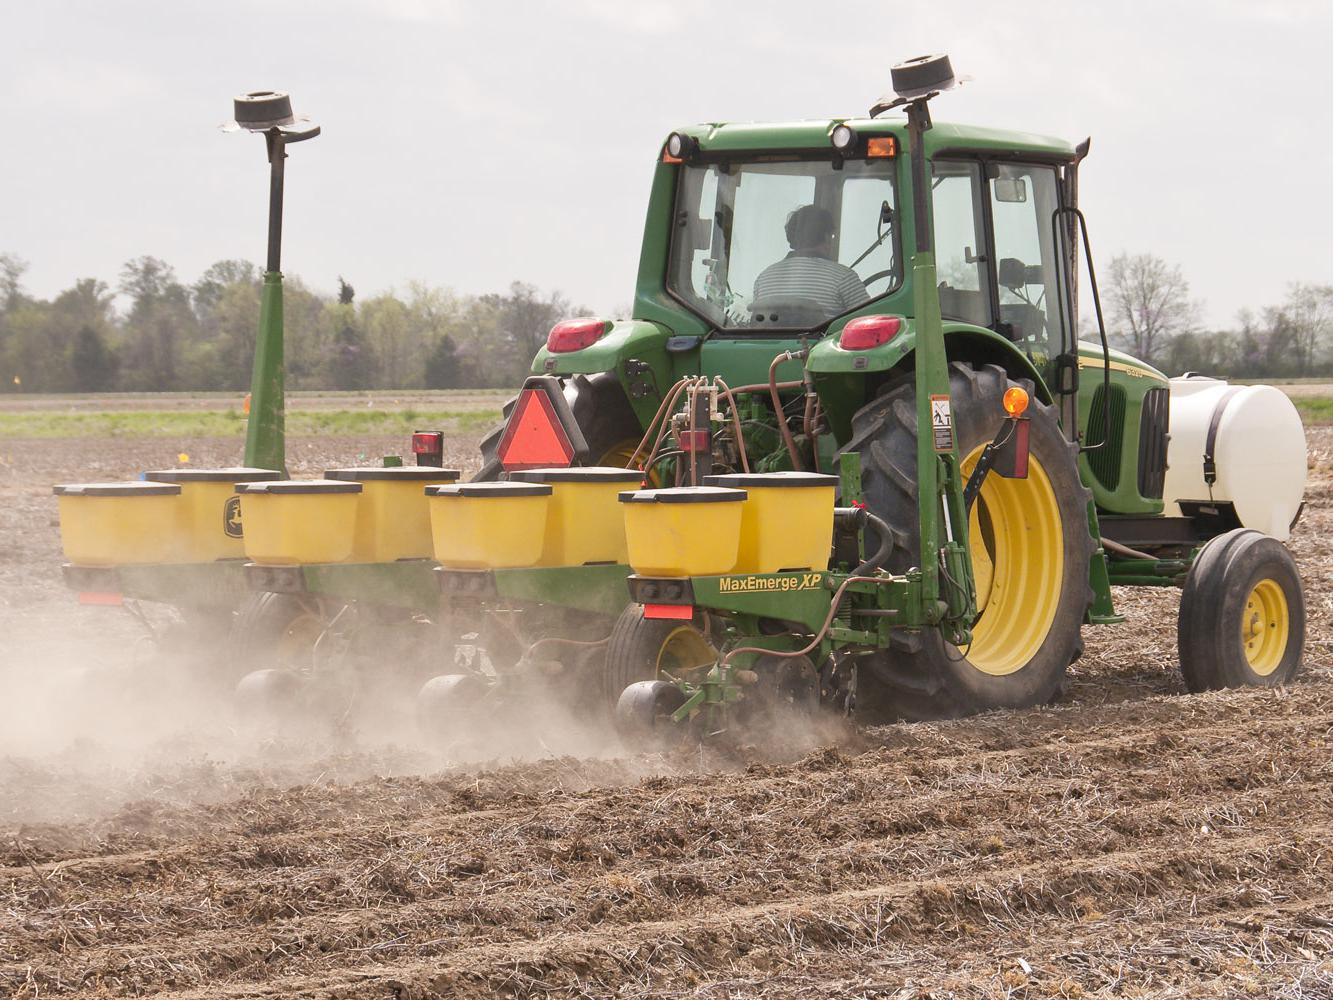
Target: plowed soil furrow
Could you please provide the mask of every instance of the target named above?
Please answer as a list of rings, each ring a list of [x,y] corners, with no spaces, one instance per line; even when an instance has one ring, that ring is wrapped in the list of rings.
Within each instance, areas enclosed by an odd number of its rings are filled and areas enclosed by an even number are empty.
[[[721,776],[653,782],[661,790],[654,804],[667,809],[678,792],[724,794],[729,808],[747,810],[747,823],[762,823],[776,801],[787,814],[816,809],[822,822],[831,804],[860,806],[879,832],[907,833],[930,824],[959,823],[988,801],[1028,810],[1042,799],[1097,797],[1099,780],[1109,773],[1120,796],[1145,802],[1170,794],[1170,784],[1238,787],[1282,781],[1284,771],[1319,774],[1327,757],[1316,748],[1326,745],[1333,715],[1290,718],[1266,727],[1263,746],[1251,748],[1243,767],[1219,768],[1211,755],[1227,734],[1212,727],[1169,736],[1153,733],[1126,734],[1080,746],[1078,754],[1021,756],[1017,751],[1002,751],[1003,763],[980,756],[963,770],[949,763],[902,760],[903,754],[875,752],[838,760],[835,767],[816,761],[824,774],[796,765],[773,771],[764,779],[729,786]],[[551,841],[580,832],[579,821],[617,824],[616,810],[637,795],[632,790],[567,796],[542,804],[524,801],[507,807],[468,812],[447,811],[392,828],[393,842],[402,846],[422,837],[445,846],[467,841],[469,829],[484,824],[490,839]],[[261,838],[267,857],[247,854],[235,828],[213,834],[208,870],[288,866],[320,853],[366,850],[365,829],[345,826],[318,832],[277,833]],[[197,848],[183,846],[168,850],[78,858],[0,869],[0,876],[20,884],[27,879],[85,881],[104,871],[114,879],[177,868],[198,856]],[[1295,750],[1272,744],[1281,735],[1295,738]],[[298,845],[303,849],[283,861],[283,854]]]
[[[1190,751],[1211,754],[1218,746],[1257,735],[1235,724],[1250,717],[1257,705],[1281,712],[1266,715],[1261,739],[1272,742],[1288,729],[1299,729],[1313,738],[1326,738],[1333,729],[1333,684],[1320,680],[1279,696],[1266,692],[1229,693],[1182,700],[1207,702],[1215,711],[1178,712],[1169,726],[1158,727],[1156,717],[1090,726],[1083,718],[1064,718],[1053,733],[1031,723],[1050,713],[1025,713],[1023,726],[995,736],[996,747],[959,739],[927,743],[923,726],[880,730],[882,746],[855,755],[855,769],[876,768],[878,781],[898,780],[910,787],[943,784],[940,795],[958,801],[947,780],[961,773],[960,785],[981,786],[985,781],[1021,783],[1024,791],[1046,771],[1057,781],[1109,761],[1123,780],[1134,765],[1177,760]],[[551,803],[549,790],[525,794],[508,786],[505,770],[484,777],[429,783],[404,778],[391,795],[381,796],[382,787],[362,786],[327,801],[305,794],[293,801],[266,801],[264,808],[285,807],[300,813],[304,822],[265,823],[264,818],[230,805],[195,810],[166,825],[187,828],[204,825],[245,839],[263,835],[267,843],[332,841],[364,833],[364,816],[346,813],[374,812],[402,833],[448,833],[453,825],[493,824],[504,828],[514,817]],[[0,853],[11,865],[0,869],[0,878],[23,877],[33,871],[67,871],[150,859],[162,865],[190,850],[172,847],[179,837],[133,837],[135,849],[121,854],[114,830],[95,856],[65,856],[41,843],[41,831],[15,831],[9,851]],[[811,795],[805,765],[758,765],[747,766],[741,785],[730,772],[696,774],[688,767],[675,767],[689,775],[673,783],[693,793],[715,792],[739,800],[781,792],[787,804]],[[601,781],[630,781],[631,771],[605,768]],[[971,737],[966,722],[929,728]],[[90,825],[79,839],[79,847],[99,842],[97,826]],[[579,809],[580,792],[559,794],[570,809]],[[478,809],[495,797],[507,800],[505,807]],[[421,798],[408,812],[401,804],[415,792]],[[1237,773],[1254,770],[1250,762],[1238,762]],[[833,767],[847,767],[848,759],[835,755]],[[901,743],[901,732],[911,732],[914,742]],[[588,793],[589,802],[599,802],[605,795]],[[672,787],[671,779],[658,779],[662,788]],[[273,834],[268,827],[293,831]],[[387,811],[381,797],[391,798]]]
[[[1284,847],[1276,848],[1263,836],[1215,839],[1209,847],[1145,848],[1102,857],[1010,867],[982,875],[893,884],[718,909],[687,919],[666,919],[572,933],[531,941],[493,942],[450,948],[428,963],[372,965],[248,988],[238,984],[227,990],[227,996],[340,996],[347,987],[399,983],[412,990],[449,995],[472,990],[528,992],[532,983],[573,991],[584,976],[615,970],[616,977],[678,971],[786,941],[817,949],[849,947],[861,943],[917,942],[931,936],[957,936],[979,923],[1005,927],[1046,922],[1071,924],[1105,915],[1079,909],[1098,899],[1130,900],[1136,910],[1150,899],[1159,905],[1177,902],[1183,886],[1191,896],[1191,912],[1181,920],[1215,924],[1221,914],[1251,921],[1255,894],[1236,891],[1237,885],[1277,869],[1315,899],[1326,899],[1328,868],[1319,862],[1320,837],[1312,830],[1304,837],[1292,834]],[[289,942],[268,942],[271,954]]]
[[[200,966],[203,978],[228,979],[309,966],[311,957],[358,951],[389,941],[389,950],[452,945],[483,935],[492,940],[546,933],[642,919],[644,913],[672,909],[683,917],[749,898],[833,890],[851,880],[887,885],[926,877],[965,878],[1039,857],[1054,865],[1084,857],[1119,857],[1113,845],[1173,842],[1204,827],[1262,830],[1294,809],[1323,827],[1332,812],[1327,751],[1305,745],[1328,730],[1328,717],[1293,718],[1286,744],[1272,741],[1252,748],[1246,780],[1211,763],[1205,752],[1217,746],[1216,732],[1171,738],[1172,755],[1150,771],[1122,765],[1161,739],[1154,734],[1120,735],[1083,757],[1057,763],[1068,774],[1034,782],[1032,774],[981,770],[986,782],[965,801],[955,791],[942,812],[944,792],[922,780],[905,804],[892,781],[878,782],[874,766],[850,783],[838,770],[812,773],[818,793],[801,795],[773,775],[765,795],[747,788],[748,811],[766,803],[809,833],[797,850],[774,850],[752,812],[712,816],[707,837],[699,838],[693,800],[669,792],[658,799],[659,817],[681,825],[661,849],[618,854],[608,844],[652,844],[653,830],[640,823],[605,829],[602,841],[578,842],[592,830],[562,829],[563,842],[528,841],[525,833],[569,817],[535,816],[456,844],[445,834],[424,844],[403,837],[395,843],[410,872],[397,904],[373,906],[373,878],[385,865],[363,840],[343,845],[343,854],[294,856],[295,844],[263,846],[268,859],[198,852],[187,869],[165,862],[135,869],[133,881],[85,883],[70,872],[29,873],[35,897],[58,892],[64,899],[39,933],[18,935],[38,952],[70,934],[59,912],[76,913],[97,899],[107,926],[89,940],[51,971],[50,981],[76,976],[79,963],[124,974],[156,964]],[[435,893],[409,878],[411,872],[448,872],[447,858],[499,848],[507,863],[480,880],[443,880],[433,888],[448,899],[422,901]],[[355,868],[365,880],[358,909],[349,911],[349,885],[306,878],[303,866],[320,871]],[[244,913],[249,924],[266,926],[264,944],[236,951],[227,947],[227,925]],[[616,809],[580,806],[600,824]],[[139,944],[142,926],[158,928],[150,945]]]
[[[99,970],[113,980],[149,968],[192,967],[200,978],[236,981],[286,970],[302,971],[343,954],[445,954],[479,940],[523,942],[535,934],[562,935],[597,928],[609,936],[616,926],[633,927],[648,917],[669,914],[681,921],[701,919],[721,907],[742,905],[745,899],[821,895],[832,886],[861,883],[888,887],[987,884],[1008,877],[1056,881],[1081,871],[1131,876],[1147,887],[1154,877],[1141,864],[1159,853],[1169,856],[1181,841],[1190,841],[1190,863],[1223,864],[1238,831],[1249,844],[1269,842],[1269,834],[1281,833],[1282,851],[1301,839],[1318,840],[1321,822],[1333,811],[1326,789],[1294,789],[1303,812],[1320,818],[1315,827],[1276,825],[1263,821],[1274,812],[1273,795],[1247,794],[1227,802],[1228,827],[1187,827],[1174,812],[1154,833],[1131,842],[1134,847],[1114,852],[1101,843],[1072,840],[1054,845],[1002,824],[981,831],[961,831],[960,840],[926,844],[913,839],[898,847],[882,840],[854,843],[800,857],[748,856],[746,871],[666,865],[651,873],[629,867],[568,880],[557,899],[550,891],[501,886],[473,896],[251,923],[256,936],[239,942],[226,927],[178,936],[164,929],[149,942],[112,945],[114,934],[86,949],[73,948],[69,960],[41,970],[51,979],[78,977],[81,968]],[[1088,885],[1092,898],[1124,899],[1123,888]],[[67,917],[46,929],[65,943],[77,921]],[[140,926],[158,926],[166,914],[144,914]],[[1331,872],[1316,859],[1309,862],[1322,882]],[[179,914],[188,904],[183,897],[170,907]],[[686,886],[685,895],[660,889]],[[1225,853],[1218,854],[1213,838],[1220,838]]]

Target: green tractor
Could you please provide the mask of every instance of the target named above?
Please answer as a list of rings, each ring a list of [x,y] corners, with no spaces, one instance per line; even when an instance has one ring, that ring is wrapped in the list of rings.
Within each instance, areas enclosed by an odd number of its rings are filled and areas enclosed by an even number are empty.
[[[770,125],[707,125],[671,132],[657,155],[631,320],[580,319],[556,324],[504,422],[483,444],[482,482],[462,484],[442,464],[443,434],[414,434],[415,467],[332,469],[322,481],[285,481],[280,242],[285,149],[319,131],[292,113],[288,96],[262,90],[236,98],[236,128],[264,135],[270,170],[269,250],[243,469],[149,471],[144,482],[58,486],[68,585],[92,602],[174,604],[187,618],[231,627],[222,680],[241,664],[237,706],[268,721],[312,710],[341,727],[364,697],[412,693],[423,735],[448,747],[494,748],[481,722],[494,713],[532,721],[508,729],[538,740],[542,721],[568,714],[596,729],[611,711],[626,734],[720,733],[749,720],[780,732],[779,713],[827,708],[912,720],[1039,704],[1052,698],[1082,647],[1082,626],[1118,623],[1111,585],[1181,587],[1179,657],[1190,689],[1286,683],[1301,662],[1305,611],[1299,574],[1284,543],[1300,514],[1307,458],[1301,419],[1281,391],[1190,375],[1172,379],[1108,346],[1077,185],[1087,146],[1008,131],[933,123],[930,101],[956,84],[948,58],[935,55],[893,68],[893,93],[862,118]],[[1096,341],[1078,340],[1080,262],[1085,268]]]
[[[680,580],[630,576],[630,600],[610,637],[605,686],[620,697],[622,722],[650,727],[733,706],[757,683],[907,719],[948,716],[1048,702],[1082,649],[1081,627],[1117,623],[1111,584],[1183,587],[1179,655],[1190,688],[1287,682],[1303,654],[1304,608],[1299,575],[1283,541],[1299,515],[1306,457],[1300,419],[1281,392],[1195,377],[1173,379],[1108,346],[1078,193],[1078,169],[1090,146],[1012,131],[931,122],[930,100],[956,84],[947,57],[935,55],[893,68],[894,93],[864,117],[781,124],[710,124],[673,131],[660,149],[649,198],[632,319],[581,319],[556,325],[503,425],[482,443],[484,480],[539,466],[634,466],[651,486],[743,485],[745,476],[787,471],[836,476],[840,493],[831,559],[812,574],[709,575]],[[1097,326],[1095,342],[1078,339],[1080,249]]]

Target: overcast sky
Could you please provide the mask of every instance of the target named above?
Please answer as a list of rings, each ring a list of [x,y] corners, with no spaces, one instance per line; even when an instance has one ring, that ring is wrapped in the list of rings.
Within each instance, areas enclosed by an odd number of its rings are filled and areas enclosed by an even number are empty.
[[[945,51],[973,82],[937,102],[935,117],[1094,140],[1081,188],[1096,257],[1104,266],[1117,251],[1151,251],[1182,265],[1209,322],[1227,325],[1239,308],[1277,302],[1289,281],[1333,282],[1333,8],[1329,0],[1173,2],[789,2],[785,0],[565,0],[550,4],[461,0],[309,0],[38,3],[4,0],[0,22],[0,248],[29,260],[28,288],[46,297],[86,275],[114,284],[123,261],[145,253],[163,257],[188,281],[221,257],[263,260],[267,181],[261,139],[218,132],[235,93],[284,88],[325,134],[290,151],[284,269],[327,291],[342,274],[364,295],[418,279],[477,294],[523,279],[606,313],[630,303],[648,187],[658,144],[673,127],[702,121],[773,120],[861,115],[888,86],[890,64],[926,51]]]

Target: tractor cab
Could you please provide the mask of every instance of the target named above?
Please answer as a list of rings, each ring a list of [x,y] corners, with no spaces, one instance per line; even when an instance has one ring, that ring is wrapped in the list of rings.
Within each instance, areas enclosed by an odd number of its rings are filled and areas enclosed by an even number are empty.
[[[680,171],[667,281],[669,289],[687,307],[723,331],[808,331],[898,288],[903,278],[897,225],[897,179],[891,154],[847,162],[825,155],[818,158],[794,157],[781,160],[724,160],[687,166]]]
[[[666,254],[653,287],[640,286],[639,312],[664,323],[663,305],[671,311],[671,328],[704,326],[706,338],[820,337],[834,334],[857,316],[884,314],[913,319],[912,275],[908,266],[913,235],[912,179],[906,163],[907,123],[892,119],[839,119],[786,125],[715,125],[671,134],[663,148],[643,260]],[[987,330],[1024,353],[1045,381],[1054,377],[1057,356],[1074,357],[1072,247],[1077,165],[1087,148],[1026,134],[940,123],[925,135],[929,191],[925,201],[933,230],[941,317],[947,326]]]

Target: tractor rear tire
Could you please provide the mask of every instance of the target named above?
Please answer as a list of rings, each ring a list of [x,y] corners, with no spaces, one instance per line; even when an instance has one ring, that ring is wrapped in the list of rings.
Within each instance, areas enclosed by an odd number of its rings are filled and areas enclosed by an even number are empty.
[[[564,392],[574,418],[589,447],[589,465],[625,466],[643,435],[643,430],[618,380],[610,372],[591,375],[574,375],[564,383]],[[490,431],[481,443],[482,467],[472,481],[490,481],[500,479],[504,470],[497,456],[497,449],[517,397],[513,397],[504,404],[502,422]]]
[[[1301,579],[1294,560],[1283,543],[1252,529],[1236,529],[1211,539],[1201,550],[1186,577],[1179,613],[1178,652],[1186,687],[1192,692],[1246,686],[1278,686],[1291,681],[1299,667],[1304,646],[1306,615]]]
[[[1067,667],[1081,653],[1081,626],[1093,596],[1089,583],[1089,567],[1094,548],[1086,517],[1090,493],[1079,478],[1076,446],[1062,435],[1055,408],[1037,400],[1031,384],[1012,382],[1002,368],[954,363],[950,367],[950,389],[955,433],[964,479],[1006,415],[1001,401],[1007,388],[1021,384],[1029,391],[1030,462],[1028,478],[1020,480],[988,475],[970,515],[969,532],[979,612],[970,646],[961,649],[945,642],[938,629],[895,630],[890,648],[861,661],[858,702],[862,710],[908,720],[954,717],[997,709],[1027,707],[1048,702],[1057,694]],[[897,574],[921,565],[916,474],[917,426],[914,383],[909,377],[854,414],[852,439],[845,450],[860,453],[866,506],[892,527],[893,552],[885,568]]]
[[[606,656],[602,702],[608,709],[616,706],[627,687],[638,682],[677,679],[699,668],[713,665],[717,659],[716,648],[703,631],[701,624],[694,621],[649,619],[645,617],[643,604],[629,604],[620,615],[613,628]]]

